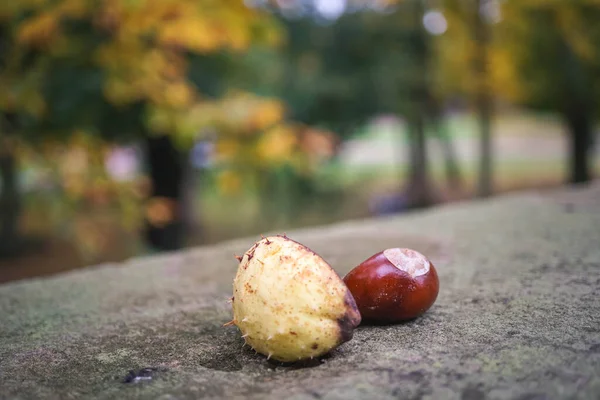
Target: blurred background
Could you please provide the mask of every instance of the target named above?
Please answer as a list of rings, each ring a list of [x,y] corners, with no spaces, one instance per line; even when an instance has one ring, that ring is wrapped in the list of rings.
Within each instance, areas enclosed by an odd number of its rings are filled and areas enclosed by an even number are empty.
[[[14,0],[0,4],[0,282],[49,275],[86,266],[276,230],[281,231],[351,219],[405,212],[476,197],[487,197],[515,190],[588,182],[599,174],[598,118],[600,109],[600,2],[592,0],[571,1],[527,0]]]

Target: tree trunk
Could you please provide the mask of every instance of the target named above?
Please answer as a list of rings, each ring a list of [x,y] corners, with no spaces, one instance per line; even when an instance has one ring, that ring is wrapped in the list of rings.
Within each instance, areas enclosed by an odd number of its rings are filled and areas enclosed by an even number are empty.
[[[570,136],[570,183],[583,183],[591,180],[590,165],[590,159],[588,151],[592,135],[591,122],[589,117],[584,109],[578,109],[572,108],[565,116],[568,125]]]
[[[592,142],[592,130],[591,113],[594,108],[593,101],[593,96],[590,92],[591,85],[588,73],[584,68],[568,42],[561,37],[562,62],[564,102],[563,107],[563,114],[569,129],[570,141],[570,183],[577,183],[588,182],[591,178],[591,165],[588,151]]]
[[[462,173],[460,169],[456,154],[451,137],[445,132],[445,128],[441,127],[441,123],[437,122],[438,137],[441,143],[444,156],[445,163],[446,179],[452,190],[460,190],[463,186],[463,182]]]
[[[426,207],[431,204],[431,195],[429,186],[427,162],[427,152],[425,128],[423,115],[419,112],[412,116],[409,122],[408,130],[409,140],[409,158],[410,164],[408,176],[408,182],[406,190],[406,199],[408,208],[417,208]]]
[[[13,247],[17,244],[19,236],[18,227],[18,219],[21,209],[21,205],[17,181],[17,175],[16,160],[14,154],[10,149],[6,150],[3,149],[0,153],[0,180],[2,188],[0,195],[0,252],[5,253],[17,250]]]
[[[431,121],[436,136],[441,146],[445,165],[446,179],[448,184],[452,190],[460,190],[463,186],[463,179],[453,142],[452,138],[444,124],[443,117],[443,111],[441,106],[439,100],[432,95],[429,100],[429,118]]]
[[[19,231],[19,217],[21,213],[21,200],[20,191],[18,186],[17,163],[15,152],[14,138],[12,132],[14,132],[16,127],[16,115],[4,113],[0,115],[0,234],[0,255],[5,255],[10,256],[18,254],[22,251],[23,239]]]
[[[426,33],[422,25],[423,7],[420,2],[413,2],[412,9],[414,19],[412,49],[413,77],[410,90],[412,103],[409,108],[408,116],[410,147],[410,169],[406,196],[407,206],[411,208],[417,208],[429,206],[432,202],[430,190],[430,183],[428,177],[426,136],[425,127],[425,117],[427,113],[428,83],[428,46]]]
[[[200,184],[203,179],[203,170],[194,167],[191,161],[189,160],[182,165],[183,172],[182,185],[182,198],[181,203],[183,230],[186,236],[194,239],[194,244],[203,244],[207,241],[206,233],[202,228],[202,223],[197,212],[198,208],[197,195]]]
[[[483,0],[476,0],[475,15],[475,27],[474,32],[477,49],[474,63],[475,75],[477,80],[476,105],[478,122],[480,134],[480,150],[478,188],[477,194],[481,197],[486,197],[492,194],[492,159],[491,126],[491,101],[487,84],[487,48],[489,40],[489,29],[486,25],[481,13],[481,8]]]
[[[166,136],[149,136],[146,140],[147,158],[152,189],[146,228],[146,239],[149,245],[160,251],[176,250],[184,246],[186,233],[184,220],[183,205],[184,192],[183,187],[185,173],[184,160],[180,150],[176,148],[170,137]]]

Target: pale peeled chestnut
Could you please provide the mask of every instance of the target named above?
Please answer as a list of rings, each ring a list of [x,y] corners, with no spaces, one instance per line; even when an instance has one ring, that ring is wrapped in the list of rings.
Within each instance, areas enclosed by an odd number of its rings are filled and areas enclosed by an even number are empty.
[[[253,245],[242,257],[233,284],[233,323],[239,328],[246,343],[259,353],[282,362],[291,362],[321,356],[352,338],[353,331],[362,321],[353,297],[341,278],[336,273],[322,258],[303,245],[284,236],[265,237]]]
[[[376,322],[391,323],[413,319],[423,314],[433,305],[437,298],[439,290],[439,279],[434,265],[422,254],[412,249],[400,248],[389,248],[370,257],[352,270],[344,277],[344,281],[355,299],[363,320]]]

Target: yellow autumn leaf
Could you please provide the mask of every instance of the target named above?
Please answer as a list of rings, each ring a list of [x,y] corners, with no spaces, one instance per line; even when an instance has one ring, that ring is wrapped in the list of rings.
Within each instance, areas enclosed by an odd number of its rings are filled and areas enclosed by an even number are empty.
[[[90,9],[87,0],[62,0],[57,7],[57,12],[65,17],[76,18],[81,18],[87,15]]]
[[[239,141],[232,139],[223,138],[217,141],[215,146],[216,158],[219,161],[229,160],[235,158],[237,154],[241,151],[241,145]]]
[[[251,115],[249,123],[250,129],[257,130],[263,130],[282,120],[284,116],[285,110],[283,105],[280,101],[274,100],[266,100],[258,105],[252,115]]]
[[[116,77],[110,77],[107,81],[104,87],[104,94],[107,99],[116,104],[125,104],[131,101],[135,98],[135,93],[133,93],[130,86],[124,81]]]
[[[222,46],[223,32],[218,27],[218,23],[211,19],[209,15],[205,15],[197,13],[188,13],[174,19],[170,19],[157,25],[157,39],[159,44],[166,46],[171,46],[190,50],[201,53],[211,52]]]
[[[227,195],[232,195],[237,194],[241,190],[242,184],[242,179],[239,174],[234,171],[230,170],[225,170],[220,173],[217,178],[217,186],[220,192]]]
[[[190,85],[187,82],[182,81],[169,85],[166,90],[165,96],[168,100],[168,102],[171,106],[180,108],[189,105],[193,102],[195,93],[195,89]]]
[[[269,164],[274,164],[283,163],[291,158],[296,148],[297,140],[296,134],[292,127],[284,125],[278,125],[262,134],[258,142],[256,151],[258,159],[262,162]]]
[[[152,197],[148,202],[145,208],[145,214],[147,219],[152,226],[162,227],[167,225],[175,219],[177,211],[176,204],[172,199],[161,197]]]
[[[17,41],[19,44],[26,45],[40,46],[51,42],[58,31],[59,27],[59,22],[55,13],[49,12],[45,12],[28,19],[19,26],[17,33]]]
[[[494,92],[508,100],[513,101],[523,98],[524,94],[517,78],[518,73],[515,70],[515,66],[511,52],[501,49],[497,49],[490,53],[490,67],[489,71],[492,88]]]
[[[147,114],[146,122],[150,130],[157,133],[171,132],[174,128],[177,116],[172,109],[168,109],[153,105],[147,107]]]

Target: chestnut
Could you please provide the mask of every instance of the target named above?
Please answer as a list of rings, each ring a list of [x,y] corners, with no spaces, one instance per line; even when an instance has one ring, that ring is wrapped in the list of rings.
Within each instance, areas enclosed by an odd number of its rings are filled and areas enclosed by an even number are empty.
[[[384,323],[393,323],[413,319],[423,314],[433,305],[437,298],[439,289],[439,281],[435,267],[424,255],[414,250],[405,248],[389,248],[372,256],[350,271],[343,279],[354,298],[363,320]]]
[[[234,279],[232,304],[233,320],[225,325],[237,325],[245,342],[257,352],[280,362],[291,362],[322,356],[344,343],[352,339],[354,329],[360,324],[360,314],[348,289],[332,267],[312,250],[285,236],[268,236],[255,243],[239,260],[238,270]]]

